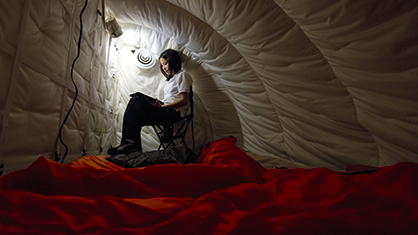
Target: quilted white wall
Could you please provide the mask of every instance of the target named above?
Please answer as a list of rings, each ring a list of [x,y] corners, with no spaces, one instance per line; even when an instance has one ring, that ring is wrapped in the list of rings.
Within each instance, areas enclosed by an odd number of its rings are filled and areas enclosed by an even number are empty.
[[[1,122],[0,160],[7,172],[25,167],[41,155],[53,160],[57,152],[62,158],[66,150],[58,138],[59,129],[72,103],[75,93],[75,89],[71,81],[71,66],[77,54],[77,46],[80,28],[79,16],[85,1],[16,0],[16,1],[0,0],[0,68],[2,72],[0,84]],[[104,6],[102,0],[90,0],[83,14],[83,37],[81,41],[80,55],[75,65],[73,76],[78,88],[78,97],[71,113],[62,131],[62,140],[68,147],[67,161],[83,156],[83,152],[93,155],[100,154],[100,147],[109,146],[114,136],[115,115],[110,112],[110,105],[114,106],[116,99],[112,90],[115,85],[107,70],[106,59],[108,35],[105,30],[102,15]]]
[[[351,164],[387,165],[402,161],[418,161],[418,91],[418,32],[415,25],[418,20],[418,2],[404,0],[378,1],[346,0],[304,1],[258,0],[211,1],[199,0],[124,0],[108,0],[107,4],[126,31],[147,31],[143,45],[151,46],[156,41],[165,46],[169,44],[187,55],[193,65],[187,70],[194,75],[195,89],[201,99],[209,118],[214,137],[235,133],[241,147],[257,154],[311,166],[318,166],[341,169]],[[122,36],[120,40],[132,46],[137,39]]]
[[[100,154],[100,149],[116,143],[120,135],[122,114],[131,91],[141,91],[157,95],[161,84],[158,66],[148,71],[140,70],[131,64],[132,49],[145,47],[157,56],[163,50],[169,47],[180,50],[185,60],[185,68],[193,76],[197,107],[198,145],[229,135],[237,137],[239,146],[267,159],[288,161],[302,165],[341,169],[352,164],[388,165],[403,161],[418,161],[418,29],[418,2],[406,0],[328,0],[316,1],[276,0],[122,0],[106,0],[107,9],[112,12],[123,28],[123,35],[112,41],[118,47],[111,46],[112,59],[107,67],[107,49],[109,39],[97,10],[103,12],[101,0],[90,0],[83,18],[85,23],[80,57],[75,68],[74,77],[79,89],[79,96],[63,132],[63,139],[69,147],[68,161],[82,156],[85,149],[89,155]],[[63,147],[58,142],[58,129],[74,97],[74,89],[70,81],[70,66],[76,54],[79,25],[78,15],[84,4],[84,0],[0,0],[0,68],[2,72],[0,84],[1,123],[0,162],[14,169],[25,167],[42,154],[51,159],[56,151],[63,154]],[[146,131],[143,140],[146,151],[155,147],[155,138]]]

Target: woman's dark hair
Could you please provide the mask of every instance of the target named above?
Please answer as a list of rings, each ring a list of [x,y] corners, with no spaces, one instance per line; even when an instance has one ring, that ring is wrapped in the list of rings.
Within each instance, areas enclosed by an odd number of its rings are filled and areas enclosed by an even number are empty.
[[[176,73],[182,69],[182,65],[181,58],[179,54],[176,50],[170,49],[166,49],[168,50],[163,51],[160,56],[159,59],[163,58],[167,60],[169,67],[169,68],[172,72]],[[171,79],[172,75],[167,75],[163,70],[161,64],[160,66],[160,70],[167,79],[167,81]]]

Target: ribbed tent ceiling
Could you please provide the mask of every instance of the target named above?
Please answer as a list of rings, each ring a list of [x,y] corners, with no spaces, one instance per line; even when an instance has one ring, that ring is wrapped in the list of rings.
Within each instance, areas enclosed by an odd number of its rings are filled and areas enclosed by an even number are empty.
[[[333,169],[343,169],[352,164],[383,166],[405,161],[418,162],[418,2],[403,0],[323,0],[319,1],[271,0],[180,0],[176,1],[152,0],[18,0],[14,1],[0,0],[0,68],[2,75],[0,82],[0,171],[10,172],[27,167],[41,156],[66,163],[86,155],[103,155],[109,147],[119,144],[123,114],[131,92],[141,92],[159,99],[165,82],[157,60],[153,66],[149,58],[156,59],[163,50],[171,48],[181,51],[185,70],[192,75],[195,106],[194,130],[197,149],[214,140],[233,135],[238,139],[237,145],[266,167],[281,167],[285,163],[299,167],[327,167]],[[158,148],[158,140],[150,127],[145,127],[142,133],[143,150],[148,151]],[[124,32],[120,37],[112,38],[104,25],[115,17]],[[146,50],[145,60],[150,66],[138,66],[135,52]],[[80,55],[72,67],[79,49]]]
[[[261,0],[209,1],[199,0],[167,1],[109,0],[107,6],[123,28],[124,34],[118,39],[120,43],[136,47],[144,47],[158,54],[163,48],[170,47],[182,51],[186,59],[185,68],[193,77],[195,90],[204,108],[201,117],[207,115],[209,121],[204,128],[212,132],[214,140],[230,134],[238,138],[238,144],[245,149],[260,155],[289,160],[307,165],[340,168],[353,164],[386,165],[401,161],[418,161],[418,155],[418,45],[418,31],[415,26],[418,21],[418,4],[412,1],[279,1]]]

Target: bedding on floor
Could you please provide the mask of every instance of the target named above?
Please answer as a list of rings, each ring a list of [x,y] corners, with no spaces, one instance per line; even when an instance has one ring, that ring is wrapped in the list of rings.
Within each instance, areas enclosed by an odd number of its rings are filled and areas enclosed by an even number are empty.
[[[418,234],[418,163],[403,163],[379,168],[360,165],[352,166],[341,172],[323,168],[301,169],[265,169],[235,145],[235,138],[230,136],[211,143],[203,148],[194,163],[186,164],[177,163],[159,164],[129,169],[106,160],[109,156],[87,156],[67,164],[62,164],[40,157],[27,169],[10,173],[0,178],[0,234]]]

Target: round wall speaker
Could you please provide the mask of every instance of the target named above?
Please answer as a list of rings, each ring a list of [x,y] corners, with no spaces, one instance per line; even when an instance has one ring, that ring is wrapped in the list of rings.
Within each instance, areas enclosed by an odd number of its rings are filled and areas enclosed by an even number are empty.
[[[153,67],[155,64],[155,59],[152,53],[148,50],[144,48],[140,48],[140,49],[135,50],[134,54],[135,62],[140,68],[147,69]]]

